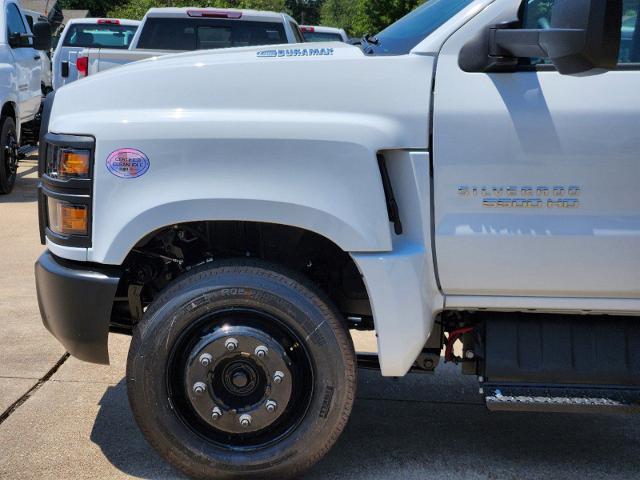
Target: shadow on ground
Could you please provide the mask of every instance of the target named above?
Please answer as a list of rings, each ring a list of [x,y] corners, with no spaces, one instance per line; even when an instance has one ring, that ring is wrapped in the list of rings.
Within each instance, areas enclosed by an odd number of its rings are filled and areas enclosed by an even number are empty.
[[[640,418],[625,416],[499,413],[488,413],[477,396],[477,385],[474,380],[456,376],[452,367],[435,376],[414,375],[398,380],[381,378],[376,372],[362,371],[359,376],[359,393],[350,422],[336,445],[325,458],[303,478],[310,479],[462,479],[515,479],[566,478],[587,479],[615,478],[636,479],[640,470]],[[127,401],[124,379],[117,386],[109,387],[103,396],[91,437],[111,462],[124,473],[141,478],[179,478],[148,445],[135,425]]]
[[[37,158],[30,157],[29,159],[21,160],[19,169],[13,191],[7,195],[0,195],[0,203],[12,203],[33,202],[37,201],[37,186],[39,179],[37,175],[38,169],[38,163]]]

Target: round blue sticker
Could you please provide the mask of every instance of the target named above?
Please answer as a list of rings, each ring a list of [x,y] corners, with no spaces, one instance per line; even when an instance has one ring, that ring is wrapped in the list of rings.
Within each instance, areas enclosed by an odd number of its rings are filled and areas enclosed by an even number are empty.
[[[109,155],[106,161],[107,169],[114,175],[121,178],[137,178],[143,175],[149,170],[150,162],[147,156],[139,150],[131,148],[122,148],[114,151]]]

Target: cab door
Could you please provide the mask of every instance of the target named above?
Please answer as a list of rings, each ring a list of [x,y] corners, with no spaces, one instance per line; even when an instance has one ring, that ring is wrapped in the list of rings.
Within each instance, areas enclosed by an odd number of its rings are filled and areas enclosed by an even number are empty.
[[[15,77],[21,122],[33,119],[39,108],[41,101],[41,70],[40,53],[33,49],[33,42],[30,31],[21,12],[16,4],[9,2],[6,6],[7,36],[7,44],[11,35],[21,35],[21,40],[17,43],[10,44],[15,66]]]
[[[620,66],[616,71],[561,76],[551,65],[540,64],[533,58],[511,73],[465,73],[458,65],[459,52],[468,41],[492,25],[514,19],[520,10],[526,28],[547,28],[551,0],[497,0],[446,40],[439,57],[435,81],[433,133],[435,243],[440,283],[446,295],[549,296],[603,298],[640,298],[640,33],[637,28],[638,0],[625,0]]]

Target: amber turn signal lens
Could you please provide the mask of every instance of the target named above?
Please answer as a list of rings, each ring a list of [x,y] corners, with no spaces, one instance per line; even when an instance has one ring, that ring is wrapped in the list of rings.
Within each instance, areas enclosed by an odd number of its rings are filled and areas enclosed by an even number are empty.
[[[61,201],[52,198],[48,198],[49,227],[53,232],[64,235],[87,235],[88,231],[88,213],[86,205],[76,205]]]
[[[58,176],[64,178],[77,178],[75,177],[86,178],[89,176],[90,157],[90,152],[86,150],[64,149],[59,150]]]

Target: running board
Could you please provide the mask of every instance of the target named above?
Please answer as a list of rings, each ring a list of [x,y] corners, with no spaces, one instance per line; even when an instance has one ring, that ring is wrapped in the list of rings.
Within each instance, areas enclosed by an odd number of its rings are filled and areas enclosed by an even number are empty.
[[[619,413],[623,414],[640,413],[640,390],[630,389],[591,387],[580,388],[568,387],[530,387],[496,386],[483,385],[481,390],[485,395],[486,406],[491,411],[540,412],[573,413]]]
[[[37,152],[39,146],[35,145],[24,145],[18,148],[18,157],[21,159],[31,155]]]

